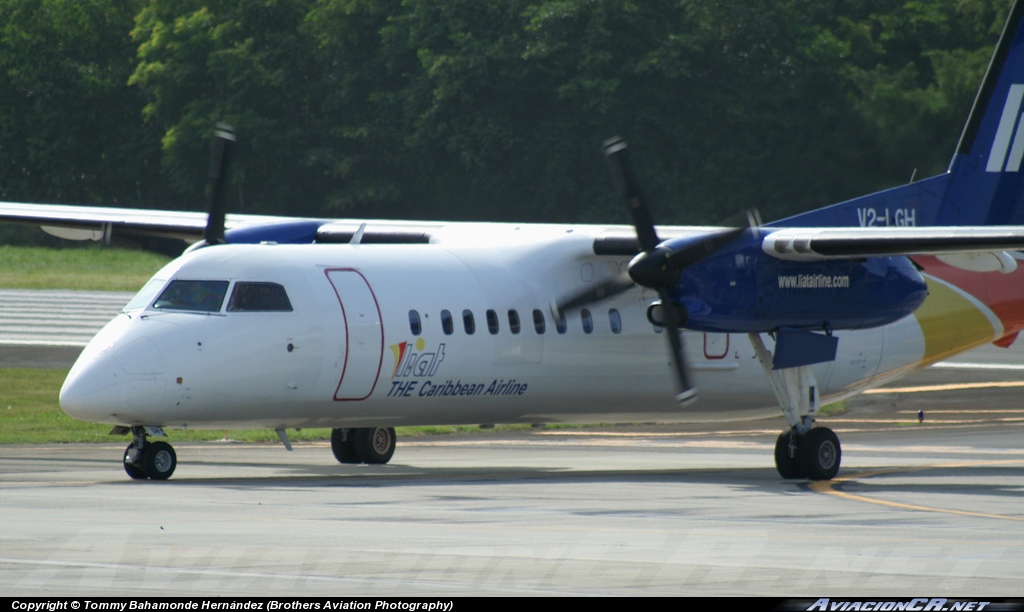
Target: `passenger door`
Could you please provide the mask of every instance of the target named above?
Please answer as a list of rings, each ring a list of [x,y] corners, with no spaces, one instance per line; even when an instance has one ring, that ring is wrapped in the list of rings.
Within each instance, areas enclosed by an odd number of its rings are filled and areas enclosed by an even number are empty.
[[[384,343],[384,336],[381,314],[377,300],[366,278],[355,269],[326,269],[325,273],[336,293],[345,327],[345,337],[341,339],[343,355],[340,380],[334,396],[335,401],[356,401],[368,398],[375,388],[381,371]]]

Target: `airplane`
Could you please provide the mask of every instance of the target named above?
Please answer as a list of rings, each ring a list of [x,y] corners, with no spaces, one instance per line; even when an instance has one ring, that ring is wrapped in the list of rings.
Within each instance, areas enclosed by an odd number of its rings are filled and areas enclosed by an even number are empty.
[[[234,134],[228,126],[216,127],[211,165],[213,192],[209,214],[0,202],[0,221],[37,224],[64,238],[104,240],[123,232],[197,240],[183,255],[163,267],[84,349],[60,390],[60,406],[72,418],[114,425],[113,433],[133,436],[121,459],[131,479],[165,480],[175,471],[177,460],[165,429],[274,429],[289,450],[288,429],[330,427],[332,453],[340,463],[387,464],[396,449],[395,426],[515,423],[712,422],[783,414],[789,427],[775,441],[774,460],[781,477],[828,481],[839,473],[842,451],[837,434],[816,422],[820,408],[988,342],[1009,347],[1024,326],[1024,182],[1020,171],[1024,154],[1024,2],[1012,9],[948,170],[940,175],[763,225],[750,212],[721,227],[655,226],[621,138],[608,141],[604,149],[614,181],[631,212],[632,226],[312,219],[225,214],[223,192]]]

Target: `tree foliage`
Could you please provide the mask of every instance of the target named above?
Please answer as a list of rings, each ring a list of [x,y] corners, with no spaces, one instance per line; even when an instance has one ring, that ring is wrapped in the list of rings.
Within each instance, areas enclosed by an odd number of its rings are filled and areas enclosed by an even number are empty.
[[[0,0],[0,197],[20,200],[93,202],[200,208],[204,199],[207,145],[215,121],[233,122],[241,138],[234,185],[242,211],[305,215],[554,221],[623,221],[601,157],[599,143],[612,135],[625,136],[660,221],[683,223],[715,222],[742,208],[759,207],[767,218],[776,218],[944,170],[1008,10],[1007,0],[586,0],[260,0],[79,0]]]
[[[128,35],[142,1],[86,0],[1,0],[0,5],[0,199],[102,204],[163,205],[159,167],[159,133],[143,122],[141,92],[126,83],[135,63],[135,49]]]

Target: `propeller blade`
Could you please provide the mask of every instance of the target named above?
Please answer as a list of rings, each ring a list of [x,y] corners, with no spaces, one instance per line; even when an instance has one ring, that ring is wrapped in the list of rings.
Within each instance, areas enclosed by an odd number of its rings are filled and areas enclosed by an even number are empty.
[[[674,370],[677,392],[675,398],[680,405],[684,407],[697,399],[697,390],[691,384],[685,360],[683,341],[680,331],[680,325],[685,322],[679,320],[676,308],[666,308],[665,332],[668,338]],[[660,290],[659,294],[663,303],[674,303],[668,290]]]
[[[691,385],[685,362],[682,338],[679,333],[683,321],[679,320],[679,312],[685,312],[683,306],[674,300],[671,291],[677,283],[687,260],[706,256],[716,249],[718,234],[674,252],[667,248],[659,248],[660,243],[651,214],[632,172],[627,155],[627,145],[622,138],[616,137],[605,141],[603,148],[613,179],[619,192],[627,201],[641,251],[630,263],[627,274],[638,284],[657,290],[667,313],[665,324],[677,387],[676,400],[683,406],[697,399],[696,389]],[[603,285],[597,290],[607,290]]]
[[[595,287],[588,287],[575,294],[552,303],[551,308],[552,315],[559,321],[564,319],[563,312],[612,297],[631,289],[635,284],[625,272],[601,283]]]
[[[652,218],[644,197],[633,175],[628,159],[626,142],[620,137],[615,137],[603,142],[603,148],[604,154],[618,191],[627,201],[641,250],[645,252],[654,250],[661,241],[657,235]]]
[[[211,148],[209,176],[212,181],[212,192],[207,224],[204,235],[206,245],[225,244],[225,228],[226,206],[224,202],[224,192],[227,180],[228,171],[231,161],[233,145],[236,139],[233,126],[223,123],[217,123]]]

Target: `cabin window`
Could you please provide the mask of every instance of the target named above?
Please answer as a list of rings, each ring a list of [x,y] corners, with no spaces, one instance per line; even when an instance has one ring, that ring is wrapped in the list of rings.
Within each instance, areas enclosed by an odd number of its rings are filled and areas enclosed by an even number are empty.
[[[622,328],[621,316],[618,310],[613,308],[609,310],[609,318],[611,330],[614,334],[618,334],[621,332]]]
[[[409,310],[409,321],[411,334],[415,336],[419,336],[422,331],[422,326],[420,316],[417,310]]]
[[[567,322],[563,312],[563,316],[560,318],[556,318],[555,322],[556,324],[556,330],[558,334],[565,334],[567,331]]]
[[[594,327],[592,315],[588,309],[581,309],[581,317],[582,325],[584,333],[588,334],[592,333]]]
[[[454,328],[453,319],[450,311],[446,310],[441,310],[441,316],[442,328],[445,335],[452,335]]]
[[[471,335],[475,333],[475,322],[473,314],[471,310],[465,309],[462,314],[465,332],[467,335]]]
[[[538,309],[533,309],[533,317],[534,327],[537,334],[541,334],[545,333],[546,325],[544,316],[542,311]]]
[[[229,283],[225,280],[221,281],[205,280],[174,280],[167,287],[153,305],[154,309],[213,313],[220,311]]]
[[[293,309],[284,287],[279,284],[267,282],[236,282],[226,310],[232,312],[291,312]]]
[[[486,311],[486,319],[489,333],[493,335],[498,334],[499,330],[499,318],[496,311],[490,309]]]
[[[509,322],[510,330],[512,334],[519,334],[520,330],[520,321],[518,313],[516,310],[511,310],[511,308],[508,312],[508,318]]]

